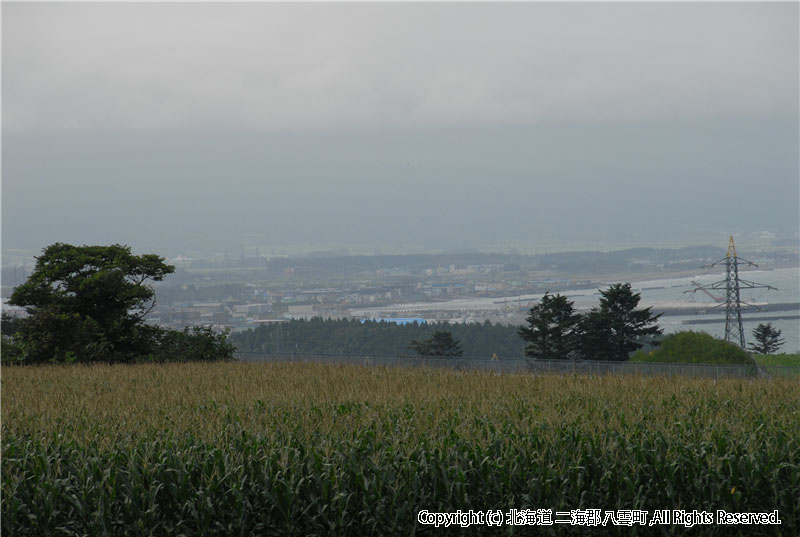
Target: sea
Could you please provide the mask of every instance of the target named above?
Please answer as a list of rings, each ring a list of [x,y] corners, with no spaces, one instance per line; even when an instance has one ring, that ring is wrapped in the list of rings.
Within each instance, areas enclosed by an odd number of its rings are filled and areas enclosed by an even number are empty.
[[[780,331],[785,342],[778,352],[800,353],[800,267],[770,270],[740,270],[739,279],[769,286],[775,289],[759,288],[751,289],[741,286],[740,292],[742,320],[746,343],[753,342],[752,331],[761,323],[769,323]],[[721,305],[711,297],[701,291],[691,291],[697,288],[695,282],[706,287],[716,282],[724,282],[725,273],[702,274],[690,277],[637,282],[632,285],[642,296],[640,304],[644,306],[652,305],[656,309],[660,303],[690,308],[699,307],[697,313],[685,315],[664,315],[659,319],[660,325],[666,334],[684,330],[701,331],[722,338],[725,332],[725,288],[708,291],[718,299],[722,299]],[[776,304],[793,304],[796,306],[776,308]]]
[[[640,307],[651,307],[655,310],[680,310],[686,313],[660,316],[659,323],[665,334],[689,330],[708,333],[723,339],[725,330],[725,273],[715,270],[711,272],[702,272],[689,276],[645,280],[631,282],[632,289],[641,295]],[[800,267],[793,268],[740,270],[739,280],[766,285],[772,288],[741,289],[742,317],[746,343],[752,342],[752,331],[760,323],[769,323],[780,331],[785,342],[778,352],[800,354]],[[398,304],[386,307],[352,311],[353,315],[375,318],[401,314],[426,316],[426,312],[452,311],[452,319],[469,318],[472,312],[485,311],[515,304],[519,308],[528,307],[541,299],[542,293],[494,298],[469,298],[431,303]],[[568,285],[551,291],[567,296],[579,311],[598,306],[601,291],[617,281],[607,281],[589,289],[570,289]],[[710,295],[696,289],[700,286],[707,287],[721,281],[722,289],[709,290]],[[794,306],[777,308],[778,304]]]

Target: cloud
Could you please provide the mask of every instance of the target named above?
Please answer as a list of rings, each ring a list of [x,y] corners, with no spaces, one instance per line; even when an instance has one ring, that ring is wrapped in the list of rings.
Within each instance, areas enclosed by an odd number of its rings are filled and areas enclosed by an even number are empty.
[[[366,126],[383,128],[552,122],[636,121],[694,117],[777,117],[797,113],[798,65],[798,5],[794,3],[732,4],[387,4],[5,4],[3,22],[3,129],[79,132],[225,127],[268,131],[333,129]]]
[[[3,246],[37,250],[54,241],[134,244],[143,252],[155,247],[239,250],[243,234],[265,236],[260,246],[339,243],[375,245],[385,251],[419,244],[439,248],[526,239],[564,248],[614,234],[637,235],[645,245],[678,234],[691,243],[746,228],[797,231],[799,58],[798,3],[608,3],[313,4],[309,3],[7,3],[3,5]]]

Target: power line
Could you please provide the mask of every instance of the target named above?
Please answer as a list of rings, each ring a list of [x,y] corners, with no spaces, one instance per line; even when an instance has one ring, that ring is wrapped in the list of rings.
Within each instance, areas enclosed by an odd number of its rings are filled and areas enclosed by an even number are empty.
[[[728,249],[726,257],[702,268],[709,268],[724,264],[726,275],[725,279],[705,286],[693,282],[697,287],[689,292],[702,291],[710,295],[709,290],[725,290],[725,300],[710,310],[725,305],[725,340],[739,345],[742,349],[746,351],[745,338],[741,314],[742,310],[741,289],[753,289],[760,288],[777,291],[777,288],[764,284],[744,280],[739,277],[739,265],[758,267],[756,264],[737,256],[733,236],[730,236]]]

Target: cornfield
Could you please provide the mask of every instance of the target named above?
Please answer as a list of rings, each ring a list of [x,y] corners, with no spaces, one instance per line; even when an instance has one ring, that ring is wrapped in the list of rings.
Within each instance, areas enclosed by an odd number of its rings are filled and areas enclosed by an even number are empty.
[[[781,526],[702,526],[702,535],[800,535],[800,383],[788,380],[712,380],[621,376],[499,375],[490,373],[312,364],[201,363],[123,366],[12,367],[2,370],[2,531],[5,536],[94,535],[462,535],[463,528],[420,525],[417,513],[522,509],[695,510],[741,512],[780,512]],[[474,526],[468,530],[475,535],[585,534],[608,535],[699,534],[697,529],[676,524],[659,526]]]

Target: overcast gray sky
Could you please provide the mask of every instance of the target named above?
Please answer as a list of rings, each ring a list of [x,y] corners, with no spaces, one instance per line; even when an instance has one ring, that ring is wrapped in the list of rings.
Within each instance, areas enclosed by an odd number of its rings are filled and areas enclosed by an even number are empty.
[[[395,4],[3,4],[2,69],[2,248],[38,251],[51,242],[127,243],[142,251],[238,253],[240,245],[280,250],[342,246],[383,251],[495,247],[519,242],[554,250],[587,243],[672,245],[757,229],[794,234],[800,222],[798,103],[798,2],[783,3]]]

